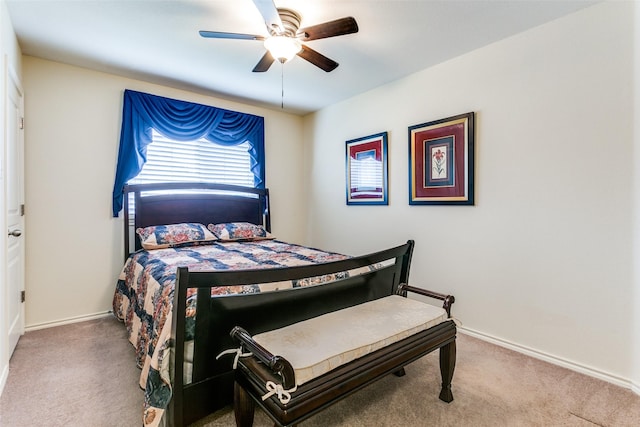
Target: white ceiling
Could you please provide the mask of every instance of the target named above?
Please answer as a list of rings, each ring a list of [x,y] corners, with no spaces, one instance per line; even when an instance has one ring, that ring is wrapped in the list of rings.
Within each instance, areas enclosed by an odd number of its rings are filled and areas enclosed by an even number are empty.
[[[251,0],[6,0],[13,25],[24,54],[256,105],[280,109],[282,101],[286,111],[298,114],[308,113],[557,18],[598,2],[594,0],[289,0],[276,0],[276,6],[294,9],[302,15],[302,27],[352,15],[359,24],[359,33],[308,42],[308,46],[341,64],[328,74],[299,57],[285,64],[274,63],[267,73],[253,73],[252,69],[265,52],[261,41],[201,38],[197,31],[204,30],[267,35],[263,19]]]

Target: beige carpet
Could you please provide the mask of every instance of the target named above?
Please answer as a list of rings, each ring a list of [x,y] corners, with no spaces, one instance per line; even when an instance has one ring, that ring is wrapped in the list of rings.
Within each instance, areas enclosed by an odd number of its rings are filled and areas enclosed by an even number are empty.
[[[437,354],[430,355],[408,366],[404,377],[388,376],[301,424],[302,427],[359,426],[640,426],[640,397],[628,390],[536,360],[461,334],[458,339],[458,362],[453,381],[454,400],[450,405],[439,401],[439,375]],[[143,393],[137,385],[139,370],[135,367],[133,348],[127,341],[124,326],[111,317],[87,322],[26,333],[21,339],[11,361],[9,377],[0,401],[0,425],[9,427],[40,426],[136,427],[141,425]],[[192,427],[234,426],[232,408],[226,408],[197,423]],[[273,426],[263,413],[257,412],[255,426]]]

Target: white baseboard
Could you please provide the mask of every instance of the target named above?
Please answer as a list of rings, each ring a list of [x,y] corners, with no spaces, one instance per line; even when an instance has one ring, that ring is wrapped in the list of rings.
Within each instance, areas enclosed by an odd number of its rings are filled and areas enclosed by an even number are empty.
[[[518,344],[461,326],[457,329],[462,333],[487,342],[524,354],[528,356],[590,376],[613,384],[631,390],[636,394],[640,395],[640,385],[628,380],[575,362],[552,355]],[[26,332],[102,318],[113,315],[111,311],[80,316],[49,322],[31,325],[25,327]],[[3,369],[0,379],[0,395],[8,378],[8,363]]]
[[[6,365],[2,367],[2,372],[0,378],[0,395],[2,395],[2,393],[6,384],[8,378],[9,370],[9,363],[6,364]]]
[[[25,332],[65,325],[91,320],[102,318],[112,315],[112,311],[106,311],[108,312],[103,312],[85,315],[63,319],[49,322],[45,322],[37,324],[29,325],[25,327]]]
[[[552,355],[524,346],[461,326],[457,329],[463,333],[479,339],[526,355],[559,366],[569,369],[576,372],[600,379],[618,386],[631,390],[640,396],[640,386],[627,379],[616,376],[575,362]]]

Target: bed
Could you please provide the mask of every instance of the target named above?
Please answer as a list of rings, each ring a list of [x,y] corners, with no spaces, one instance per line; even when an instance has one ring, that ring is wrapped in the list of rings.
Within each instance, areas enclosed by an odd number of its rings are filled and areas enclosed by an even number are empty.
[[[269,190],[233,186],[196,183],[164,183],[125,186],[124,223],[125,262],[114,293],[113,308],[115,316],[124,322],[136,351],[136,361],[141,368],[140,385],[145,394],[143,426],[169,425],[178,426],[187,425],[231,403],[233,398],[233,357],[219,356],[235,346],[228,332],[238,324],[255,333],[267,331],[295,322],[395,293],[401,283],[407,283],[413,246],[413,241],[375,253],[354,257],[284,242],[271,235]],[[188,233],[168,244],[162,239],[149,239],[172,224],[201,224],[203,229],[196,238]],[[250,305],[236,295],[257,294]],[[155,234],[135,233],[137,229],[155,230]],[[205,230],[215,230],[213,239]]]

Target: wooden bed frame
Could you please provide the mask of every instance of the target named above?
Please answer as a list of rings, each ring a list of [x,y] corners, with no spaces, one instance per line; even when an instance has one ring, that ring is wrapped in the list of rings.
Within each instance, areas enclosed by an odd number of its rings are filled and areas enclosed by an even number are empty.
[[[399,286],[408,282],[409,271],[414,242],[410,241],[402,245],[375,253],[323,264],[262,270],[191,272],[179,267],[174,294],[172,329],[173,348],[171,364],[174,374],[172,387],[173,395],[166,415],[169,426],[185,426],[233,402],[234,372],[232,368],[233,357],[216,358],[222,351],[238,347],[229,335],[232,328],[239,325],[254,334],[282,327],[303,320],[396,293]],[[125,258],[129,255],[130,247],[140,248],[137,235],[132,245],[132,228],[184,222],[214,223],[243,221],[262,225],[270,232],[269,190],[224,185],[204,184],[173,184],[125,185],[125,234]],[[327,284],[254,294],[252,299],[238,298],[234,295],[211,297],[211,287],[276,282],[313,277],[370,266],[388,260],[395,261],[366,274]],[[187,290],[196,288],[198,294],[197,307],[191,383],[185,384],[183,380],[187,294]],[[135,217],[132,222],[129,213],[129,194],[133,194],[135,201]],[[167,194],[168,190],[182,194]]]
[[[135,235],[134,251],[141,249],[140,241],[134,229],[155,225],[172,224],[187,222],[201,223],[206,226],[210,223],[245,222],[262,225],[267,231],[271,231],[269,193],[268,189],[259,189],[229,185],[200,183],[158,183],[152,184],[125,185],[124,190],[124,212],[125,260],[130,255],[131,239]],[[135,210],[134,219],[130,214],[130,193],[134,202]]]

